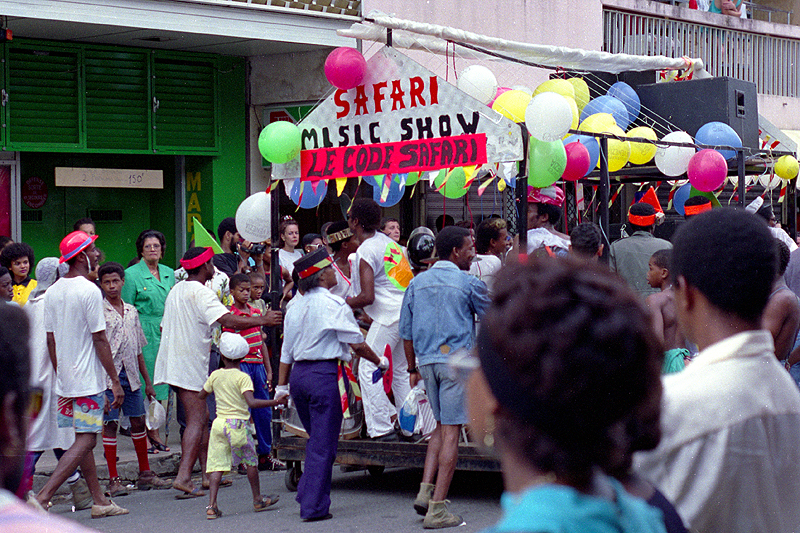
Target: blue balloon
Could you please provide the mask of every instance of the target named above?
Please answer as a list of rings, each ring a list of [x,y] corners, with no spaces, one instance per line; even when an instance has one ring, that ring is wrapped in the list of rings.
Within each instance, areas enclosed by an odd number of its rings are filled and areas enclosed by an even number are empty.
[[[613,116],[618,126],[624,130],[630,125],[631,121],[628,111],[624,103],[620,100],[612,96],[604,95],[591,100],[584,108],[580,117],[581,123],[588,117],[597,113],[608,113]]]
[[[641,106],[640,100],[636,92],[631,86],[624,82],[617,82],[610,87],[606,95],[616,98],[622,102],[628,111],[629,119],[629,124],[635,121],[639,115]],[[618,125],[623,129],[627,129],[627,126],[620,125],[618,121]]]
[[[326,196],[328,187],[327,181],[323,180],[319,181],[315,191],[311,182],[307,181],[303,182],[299,179],[295,179],[289,194],[291,200],[301,208],[307,209],[316,208]],[[302,200],[300,196],[301,182],[302,184]]]
[[[396,205],[403,197],[405,189],[405,185],[400,186],[400,175],[393,175],[391,181],[390,179],[389,191],[385,201],[381,201],[384,180],[385,180],[384,176],[375,176],[373,181],[377,181],[381,185],[373,185],[373,200],[378,203],[381,207],[390,207]]]
[[[587,148],[590,156],[590,165],[589,169],[585,175],[587,175],[595,169],[599,160],[600,150],[599,143],[595,137],[586,135],[572,135],[563,140],[565,146],[573,142],[579,142]]]
[[[372,175],[364,175],[366,176],[362,176],[362,180],[367,184],[373,187],[377,187],[377,183],[376,176]]]
[[[673,205],[676,211],[682,216],[684,216],[684,205],[686,201],[690,196],[692,187],[691,184],[687,183],[676,190],[673,196]]]
[[[710,122],[700,127],[695,136],[696,143],[714,146],[722,146],[743,147],[741,139],[735,130],[730,126],[721,122]],[[732,150],[717,150],[724,156],[726,160],[731,159],[736,157],[736,151]]]

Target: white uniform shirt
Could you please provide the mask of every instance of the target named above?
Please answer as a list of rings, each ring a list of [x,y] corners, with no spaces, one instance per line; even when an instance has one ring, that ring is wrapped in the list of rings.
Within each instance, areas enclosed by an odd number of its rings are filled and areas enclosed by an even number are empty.
[[[737,334],[705,348],[684,371],[664,377],[664,393],[661,418],[662,440],[655,451],[635,455],[635,469],[660,489],[675,506],[689,528],[698,532],[785,533],[800,531],[800,507],[796,500],[800,487],[800,398],[796,385],[774,356],[772,336],[764,330]]]
[[[44,298],[44,321],[45,331],[54,334],[58,367],[57,371],[56,392],[59,396],[72,398],[94,395],[106,390],[106,373],[95,351],[92,334],[105,330],[106,326],[103,311],[103,298],[99,288],[83,276],[58,279],[46,292]]]
[[[189,390],[199,392],[207,379],[213,328],[215,322],[230,311],[219,300],[214,292],[199,282],[187,280],[176,284],[167,296],[162,324],[162,335],[154,373],[154,384],[168,384]]]
[[[364,342],[364,338],[356,322],[351,309],[341,298],[332,294],[326,288],[318,287],[309,291],[286,312],[284,324],[284,340],[280,359],[281,363],[292,364],[298,361],[308,361],[340,359],[348,362],[351,358],[348,345]]]

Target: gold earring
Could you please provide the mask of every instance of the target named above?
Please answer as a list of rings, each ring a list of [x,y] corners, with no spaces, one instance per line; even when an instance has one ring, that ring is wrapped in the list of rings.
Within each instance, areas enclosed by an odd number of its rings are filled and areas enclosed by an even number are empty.
[[[490,414],[485,417],[485,426],[486,434],[484,435],[483,442],[484,446],[488,448],[493,448],[495,441],[494,435],[493,434],[495,430],[495,421],[494,416]]]

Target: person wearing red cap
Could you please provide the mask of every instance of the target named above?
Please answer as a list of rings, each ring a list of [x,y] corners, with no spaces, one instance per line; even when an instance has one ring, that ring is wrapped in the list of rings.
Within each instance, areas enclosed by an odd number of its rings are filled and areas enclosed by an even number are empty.
[[[540,189],[529,187],[527,219],[528,230],[527,235],[527,253],[530,254],[539,249],[545,249],[549,255],[567,255],[570,244],[569,236],[556,230],[554,226],[559,222],[565,197],[563,192],[560,188],[552,186]]]
[[[68,263],[69,269],[66,275],[53,284],[44,295],[44,323],[50,359],[56,372],[56,392],[58,396],[58,427],[74,427],[75,441],[59,461],[55,470],[36,498],[39,504],[46,507],[58,487],[72,475],[76,468],[80,467],[94,501],[91,512],[93,518],[126,514],[128,510],[120,507],[104,495],[98,480],[93,452],[99,434],[103,428],[103,416],[106,399],[106,373],[110,379],[114,399],[110,407],[118,408],[124,400],[124,393],[114,366],[110,345],[105,332],[106,326],[103,310],[103,297],[98,287],[87,279],[89,273],[95,268],[99,254],[94,244],[97,238],[82,231],[74,231],[65,237],[60,244],[60,263]],[[77,411],[81,416],[72,416]]]
[[[610,247],[610,266],[635,290],[643,297],[658,292],[658,290],[650,286],[647,280],[647,275],[650,257],[659,250],[672,248],[672,244],[668,241],[653,236],[653,231],[656,221],[656,210],[651,204],[640,202],[631,206],[628,215],[628,222],[633,231],[630,236],[613,242]]]
[[[213,326],[217,322],[224,327],[235,329],[278,325],[281,320],[281,311],[269,311],[264,315],[256,317],[234,316],[219,300],[213,291],[204,285],[214,275],[213,252],[211,248],[194,247],[187,250],[180,262],[188,276],[185,282],[176,284],[167,297],[162,324],[162,336],[155,368],[154,384],[170,384],[185,407],[186,425],[181,444],[182,451],[180,467],[172,487],[182,492],[177,498],[194,498],[205,494],[191,482],[191,471],[199,455],[205,486],[207,482],[205,467],[208,439],[208,411],[205,401],[200,399],[200,393],[207,379]]]
[[[713,208],[711,200],[707,197],[698,195],[699,196],[693,196],[687,199],[684,205],[684,218],[687,220],[704,212],[709,211]]]

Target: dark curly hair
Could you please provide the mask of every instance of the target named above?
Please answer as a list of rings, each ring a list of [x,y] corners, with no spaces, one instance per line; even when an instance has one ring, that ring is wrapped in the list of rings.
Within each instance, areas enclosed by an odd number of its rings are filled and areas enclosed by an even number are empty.
[[[356,198],[353,202],[348,214],[348,218],[356,219],[366,232],[376,231],[380,228],[381,220],[381,209],[378,203],[370,198]]]
[[[544,258],[525,264],[509,265],[497,279],[493,302],[482,321],[478,344],[482,368],[493,393],[502,409],[497,421],[497,434],[503,443],[543,472],[550,472],[578,487],[588,487],[594,466],[609,467],[632,445],[629,441],[620,442],[620,429],[636,409],[660,393],[660,367],[662,363],[662,348],[652,330],[648,312],[638,298],[620,278],[603,267],[571,258],[557,259]]]
[[[166,250],[166,240],[164,234],[159,231],[152,229],[146,229],[139,234],[135,243],[137,252],[137,256],[141,259],[143,255],[144,245],[146,239],[151,238],[157,238],[160,242],[162,258]]]
[[[35,264],[34,251],[27,243],[21,242],[15,242],[8,245],[0,251],[0,265],[10,269],[13,262],[23,257],[28,257],[30,268],[32,270]]]

